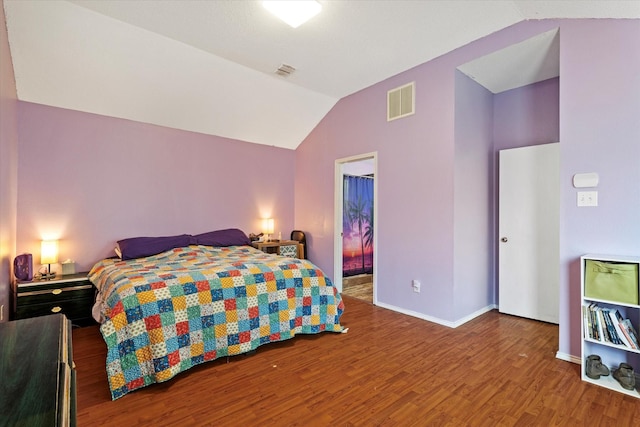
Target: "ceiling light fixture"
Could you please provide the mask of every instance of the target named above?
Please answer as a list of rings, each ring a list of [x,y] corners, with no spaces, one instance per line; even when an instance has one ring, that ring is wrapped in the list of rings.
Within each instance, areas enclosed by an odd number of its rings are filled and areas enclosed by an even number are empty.
[[[262,3],[264,8],[292,27],[295,28],[304,23],[320,12],[322,5],[315,0],[264,0]]]

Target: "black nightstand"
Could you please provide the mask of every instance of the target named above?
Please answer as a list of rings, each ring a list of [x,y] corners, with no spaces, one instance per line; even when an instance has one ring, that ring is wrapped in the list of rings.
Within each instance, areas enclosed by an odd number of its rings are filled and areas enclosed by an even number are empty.
[[[69,275],[59,275],[49,279],[35,279],[30,282],[16,282],[14,290],[14,319],[22,319],[59,313],[65,314],[68,319],[76,326],[83,326],[95,323],[90,315],[95,298],[95,288],[89,280],[86,272]]]

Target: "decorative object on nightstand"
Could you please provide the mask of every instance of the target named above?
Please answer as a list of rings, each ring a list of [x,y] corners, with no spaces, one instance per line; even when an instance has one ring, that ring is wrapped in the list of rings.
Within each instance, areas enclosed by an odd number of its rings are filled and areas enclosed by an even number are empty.
[[[41,273],[42,278],[52,278],[56,274],[51,272],[51,264],[54,264],[58,262],[58,240],[43,240],[41,243],[41,265],[47,265],[47,273]]]
[[[75,266],[75,262],[69,259],[65,260],[62,264],[61,262],[62,271],[62,275],[71,275],[76,273]]]
[[[638,398],[640,395],[634,388],[637,382],[632,365],[640,366],[640,347],[637,330],[640,323],[640,304],[638,298],[640,257],[586,254],[580,258],[581,270],[582,342],[582,380],[594,384]],[[612,375],[605,375],[610,370]]]
[[[92,324],[93,320],[91,314],[92,307],[95,300],[95,288],[88,278],[86,272],[70,275],[63,275],[45,279],[36,279],[30,282],[17,282],[14,286],[14,319],[23,319],[57,313],[63,313],[75,325],[82,326]]]
[[[32,254],[28,253],[23,254],[19,255],[14,259],[14,274],[17,279],[23,281],[31,281],[33,278],[33,259]]]
[[[249,236],[250,241],[253,242],[257,241],[261,241],[262,237],[263,237],[263,233],[256,234],[252,233],[250,233]]]

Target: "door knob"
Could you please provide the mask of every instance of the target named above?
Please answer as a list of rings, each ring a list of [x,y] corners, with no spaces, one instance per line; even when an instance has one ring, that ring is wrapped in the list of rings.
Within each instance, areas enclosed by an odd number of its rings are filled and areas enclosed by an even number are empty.
[[[508,238],[507,237],[503,237],[499,240],[501,240],[501,242],[508,242]]]

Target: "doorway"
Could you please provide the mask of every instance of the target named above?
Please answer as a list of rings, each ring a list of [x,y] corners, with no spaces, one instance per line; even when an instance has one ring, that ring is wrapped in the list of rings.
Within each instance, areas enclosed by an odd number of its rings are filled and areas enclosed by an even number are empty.
[[[335,160],[335,210],[334,281],[343,294],[376,304],[376,266],[377,192],[377,152]]]
[[[548,144],[504,150],[500,150],[499,193],[499,312],[559,324],[559,229],[560,195],[560,166],[559,143]]]

